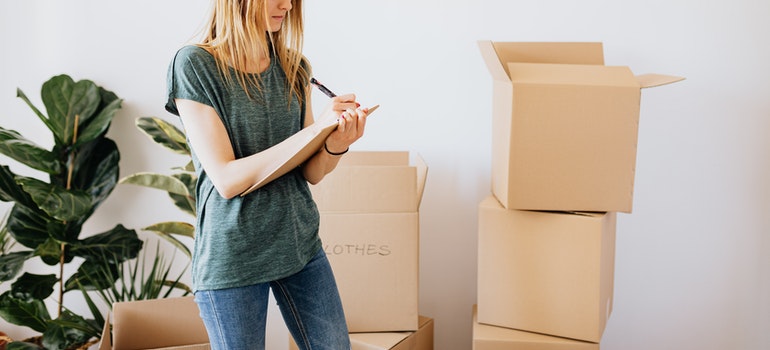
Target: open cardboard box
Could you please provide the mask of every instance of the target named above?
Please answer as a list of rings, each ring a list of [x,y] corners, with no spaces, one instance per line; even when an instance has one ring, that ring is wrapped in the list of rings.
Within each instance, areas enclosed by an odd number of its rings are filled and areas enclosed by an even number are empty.
[[[168,350],[210,350],[207,333],[192,296],[127,302],[120,302],[113,304],[112,314],[107,316],[99,350],[155,350],[159,349]],[[111,335],[109,327],[110,318],[113,325]]]
[[[505,209],[494,196],[489,196],[479,204],[478,221],[478,280],[477,286],[478,322],[485,324],[598,343],[601,339],[612,310],[613,302],[615,255],[616,212],[590,213],[524,211]]]
[[[416,331],[419,326],[418,302],[419,298],[419,208],[426,179],[427,167],[419,156],[400,151],[386,152],[351,152],[341,159],[336,169],[310,189],[321,213],[319,233],[337,281],[350,332],[377,332]]]
[[[627,66],[604,66],[603,47],[601,43],[554,42],[504,42],[478,41],[479,48],[493,80],[492,191],[506,209],[632,212],[632,208],[640,103],[640,89],[673,83],[684,78],[654,74],[635,76]]]

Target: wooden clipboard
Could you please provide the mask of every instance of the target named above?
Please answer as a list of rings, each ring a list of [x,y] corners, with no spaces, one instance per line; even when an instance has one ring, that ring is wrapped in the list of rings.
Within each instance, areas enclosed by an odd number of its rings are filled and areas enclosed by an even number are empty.
[[[244,196],[285,174],[303,163],[318,151],[323,145],[326,139],[336,128],[338,124],[336,118],[323,121],[319,121],[301,130],[275,146],[274,146],[262,152],[275,153],[275,155],[266,157],[269,159],[275,159],[276,161],[266,167],[266,171],[262,174],[252,186],[239,195]],[[371,115],[380,105],[369,107],[367,117]]]

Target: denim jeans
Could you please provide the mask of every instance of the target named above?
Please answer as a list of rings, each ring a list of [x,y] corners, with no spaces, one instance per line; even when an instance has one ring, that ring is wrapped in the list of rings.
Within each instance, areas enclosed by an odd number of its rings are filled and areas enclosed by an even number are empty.
[[[243,287],[215,290],[196,291],[195,300],[200,310],[200,314],[208,333],[212,350],[261,350],[265,348],[265,338],[269,292],[271,288],[280,308],[284,321],[300,350],[350,350],[350,340],[341,302],[335,280],[325,253],[322,248],[300,272],[280,280]]]

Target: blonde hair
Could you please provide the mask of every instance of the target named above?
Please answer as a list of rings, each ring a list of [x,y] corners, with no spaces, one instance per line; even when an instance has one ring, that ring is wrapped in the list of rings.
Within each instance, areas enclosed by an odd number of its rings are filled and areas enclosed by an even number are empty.
[[[198,45],[210,52],[216,57],[220,71],[229,83],[233,83],[231,77],[227,72],[230,66],[235,69],[238,82],[250,97],[249,86],[255,86],[261,93],[260,74],[248,74],[248,63],[256,57],[271,57],[271,51],[285,73],[288,82],[287,87],[291,96],[296,96],[303,102],[310,75],[310,67],[302,54],[304,24],[303,23],[302,0],[292,0],[292,6],[280,30],[272,32],[268,26],[269,14],[266,4],[268,0],[213,0],[210,18],[204,33],[202,42]]]

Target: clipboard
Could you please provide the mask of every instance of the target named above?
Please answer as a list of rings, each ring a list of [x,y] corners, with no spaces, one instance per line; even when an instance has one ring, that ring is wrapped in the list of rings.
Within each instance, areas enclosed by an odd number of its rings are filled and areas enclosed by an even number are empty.
[[[275,146],[274,146],[262,152],[276,153],[275,157],[267,157],[277,160],[273,163],[267,165],[266,170],[257,180],[253,185],[240,194],[241,197],[263,186],[273,180],[287,173],[303,163],[312,156],[322,147],[326,139],[336,128],[338,124],[337,119],[330,119],[316,122],[308,127],[301,130]],[[367,117],[379,107],[379,104],[369,108]],[[286,147],[275,147],[281,145]],[[288,158],[284,155],[289,155]]]

